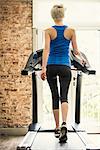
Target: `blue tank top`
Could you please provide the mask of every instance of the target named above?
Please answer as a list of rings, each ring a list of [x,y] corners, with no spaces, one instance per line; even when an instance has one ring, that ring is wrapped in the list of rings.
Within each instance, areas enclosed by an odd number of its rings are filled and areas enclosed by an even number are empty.
[[[47,64],[49,65],[51,64],[66,65],[70,67],[71,67],[70,56],[69,57],[70,53],[69,50],[70,40],[69,40],[64,37],[64,31],[66,27],[67,29],[67,26],[63,25],[65,26],[58,26],[54,25],[56,26],[52,26],[55,30],[56,28],[57,33],[57,37],[53,40],[51,40],[50,45],[50,51]]]

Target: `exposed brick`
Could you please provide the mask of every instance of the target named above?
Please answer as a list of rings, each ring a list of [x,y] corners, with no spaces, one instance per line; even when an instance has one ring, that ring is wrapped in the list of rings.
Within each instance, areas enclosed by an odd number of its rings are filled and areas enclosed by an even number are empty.
[[[27,77],[25,75],[25,77],[21,75],[21,70],[25,65],[30,54],[31,54],[32,48],[32,0],[0,0],[0,127],[23,127],[28,126],[31,121],[31,76]]]

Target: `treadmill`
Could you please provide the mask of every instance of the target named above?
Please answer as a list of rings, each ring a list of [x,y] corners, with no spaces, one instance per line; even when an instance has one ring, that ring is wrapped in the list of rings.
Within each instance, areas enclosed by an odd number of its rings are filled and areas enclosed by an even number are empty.
[[[71,63],[74,68],[77,72],[76,94],[75,101],[75,109],[74,116],[75,120],[74,125],[73,123],[69,129],[68,127],[68,141],[65,143],[59,143],[59,139],[54,137],[54,129],[49,129],[51,128],[46,129],[42,128],[41,124],[38,123],[38,119],[37,98],[37,86],[36,75],[36,71],[41,70],[42,59],[42,55],[43,49],[40,49],[30,55],[25,67],[21,72],[22,75],[32,75],[32,123],[29,125],[28,132],[25,136],[22,142],[17,146],[17,150],[67,150],[65,149],[72,150],[100,150],[100,147],[99,147],[92,142],[89,138],[85,130],[81,128],[80,127],[80,112],[81,94],[82,74],[82,72],[88,74],[88,75],[92,74],[95,75],[96,73],[96,71],[90,69],[90,65],[85,55],[81,51],[81,55],[86,61],[87,62],[83,65],[80,60],[80,59],[76,57],[73,53],[73,50],[71,50],[71,54],[70,55],[71,59]]]

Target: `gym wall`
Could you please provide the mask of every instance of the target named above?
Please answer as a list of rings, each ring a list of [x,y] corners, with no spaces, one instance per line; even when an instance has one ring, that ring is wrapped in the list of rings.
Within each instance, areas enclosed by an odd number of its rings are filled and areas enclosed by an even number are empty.
[[[0,127],[26,127],[31,121],[31,76],[27,77],[25,75],[25,77],[21,75],[21,69],[24,68],[28,58],[32,51],[32,0],[0,0]]]

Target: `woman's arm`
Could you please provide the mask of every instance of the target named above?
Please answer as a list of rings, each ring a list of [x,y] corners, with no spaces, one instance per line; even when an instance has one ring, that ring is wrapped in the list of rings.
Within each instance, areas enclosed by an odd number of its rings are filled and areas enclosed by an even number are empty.
[[[73,51],[75,55],[80,55],[80,53],[77,46],[76,37],[75,30],[73,28],[72,38],[71,39],[72,43]]]
[[[75,30],[73,30],[72,38],[71,38],[73,50],[73,53],[79,57],[80,60],[81,58],[81,63],[84,64],[86,63],[85,59],[83,58],[79,50],[78,49],[77,45],[76,38]]]
[[[46,31],[45,29],[45,44],[42,57],[42,68],[41,75],[41,79],[44,80],[46,79],[46,68],[49,54],[50,50],[50,36],[47,29]]]
[[[49,54],[50,48],[50,36],[47,29],[46,31],[45,29],[45,44],[42,57],[42,68],[46,68]]]

